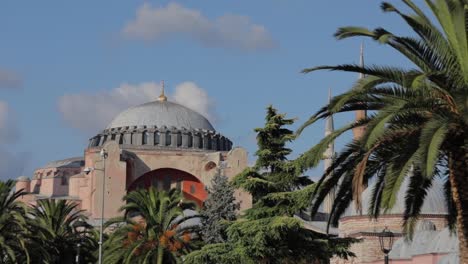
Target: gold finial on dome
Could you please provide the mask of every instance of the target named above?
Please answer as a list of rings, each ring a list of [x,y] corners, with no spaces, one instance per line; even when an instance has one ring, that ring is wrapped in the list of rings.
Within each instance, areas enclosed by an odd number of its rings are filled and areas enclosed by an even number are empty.
[[[166,98],[164,91],[165,93],[164,80],[162,80],[161,83],[162,89],[161,94],[158,98],[158,101],[167,101],[167,96]]]

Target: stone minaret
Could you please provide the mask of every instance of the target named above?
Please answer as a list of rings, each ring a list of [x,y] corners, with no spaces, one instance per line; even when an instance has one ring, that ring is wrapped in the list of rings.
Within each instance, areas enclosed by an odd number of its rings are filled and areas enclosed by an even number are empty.
[[[330,143],[328,147],[324,154],[324,171],[326,171],[332,164],[333,159],[335,155],[334,147],[334,143]],[[330,214],[335,197],[336,188],[333,188],[328,194],[326,197],[324,201],[323,208],[324,213]],[[330,116],[326,118],[325,130],[325,136],[327,136],[334,132],[333,116]],[[332,102],[331,101],[331,89],[329,90],[328,103]]]
[[[353,129],[353,137],[355,140],[360,139],[363,135],[365,131],[365,127],[363,125],[362,127],[358,127]],[[367,111],[365,110],[359,110],[355,112],[355,120],[358,121],[367,117]],[[360,66],[363,67],[364,65],[364,57],[363,44],[361,44],[360,55]],[[359,75],[359,79],[361,79],[365,77],[364,74],[360,73]]]

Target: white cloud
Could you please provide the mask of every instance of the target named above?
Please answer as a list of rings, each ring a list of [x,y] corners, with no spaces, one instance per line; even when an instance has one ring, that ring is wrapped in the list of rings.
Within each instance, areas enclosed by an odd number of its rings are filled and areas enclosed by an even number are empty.
[[[5,69],[0,68],[0,88],[13,89],[21,87],[22,83],[22,81],[18,74],[12,71]]]
[[[187,107],[196,111],[204,116],[210,120],[210,121],[215,122],[217,118],[216,118],[214,110],[215,108],[215,104],[213,100],[209,97],[206,91],[202,89],[192,82],[185,82],[176,86],[173,96],[169,96],[176,102]]]
[[[17,141],[18,137],[18,131],[12,110],[11,110],[6,102],[0,101],[0,144],[9,143],[13,143]]]
[[[268,49],[272,48],[276,45],[271,36],[264,26],[252,23],[249,17],[245,16],[228,14],[215,18],[217,19],[211,20],[204,16],[200,11],[184,7],[176,3],[170,3],[165,7],[152,7],[149,3],[145,3],[138,8],[135,19],[124,26],[122,32],[126,37],[146,40],[150,41],[152,40],[157,41],[175,35],[181,35],[190,37],[198,41],[205,46],[230,48],[244,50],[255,50]]]
[[[134,85],[125,83],[116,88],[109,91],[104,91],[93,94],[71,94],[62,96],[58,101],[58,107],[63,118],[69,126],[80,130],[91,135],[105,128],[118,113],[130,107],[155,100],[160,95],[161,89],[160,84],[153,82],[148,82]],[[168,95],[168,99],[183,105],[196,111],[213,121],[214,117],[214,102],[210,99],[205,91],[192,82],[185,82],[176,86],[174,95]]]

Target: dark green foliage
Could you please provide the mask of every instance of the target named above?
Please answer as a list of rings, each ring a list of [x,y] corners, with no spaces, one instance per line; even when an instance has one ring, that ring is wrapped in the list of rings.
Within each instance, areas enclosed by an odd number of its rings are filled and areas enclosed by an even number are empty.
[[[26,238],[26,232],[27,228],[26,224],[25,215],[26,208],[24,204],[15,200],[22,195],[25,194],[22,190],[13,191],[16,181],[8,180],[5,182],[0,181],[0,263],[15,263],[21,261],[28,262],[30,258],[26,246],[25,248]]]
[[[249,168],[234,178],[233,184],[248,191],[254,197],[254,205],[238,220],[230,223],[227,229],[227,242],[204,246],[201,250],[193,252],[187,256],[185,262],[193,264],[210,263],[311,263],[327,263],[334,254],[344,257],[352,255],[347,249],[353,239],[331,239],[326,235],[314,232],[303,227],[302,220],[294,215],[310,205],[315,186],[308,179],[297,174],[292,162],[287,160],[287,155],[292,151],[284,145],[293,139],[292,132],[282,126],[293,124],[292,120],[285,117],[270,106],[267,110],[267,115],[265,127],[256,129],[259,149],[256,153],[258,158],[254,168]]]
[[[257,134],[257,139],[258,149],[255,154],[257,157],[255,168],[259,170],[263,169],[271,171],[273,173],[277,173],[283,170],[283,161],[287,160],[287,156],[293,151],[290,149],[285,147],[286,144],[294,139],[293,131],[285,128],[283,126],[293,124],[294,120],[292,119],[286,119],[284,114],[278,114],[276,109],[274,109],[271,105],[267,107],[266,122],[264,128],[257,128],[254,130]]]
[[[235,201],[234,192],[234,188],[230,185],[227,177],[222,175],[218,172],[213,179],[211,183],[211,186],[208,190],[208,197],[204,203],[204,206],[200,213],[202,217],[202,238],[205,243],[210,244],[225,242],[226,234],[225,235],[226,221],[232,221],[236,219],[236,212],[241,205]]]
[[[168,263],[180,263],[182,255],[192,250],[194,240],[197,240],[196,234],[198,226],[187,225],[187,220],[198,217],[198,215],[189,216],[184,214],[184,209],[195,209],[194,203],[188,202],[184,202],[180,191],[173,189],[168,192],[163,191],[159,191],[153,187],[149,189],[141,189],[131,192],[123,198],[127,203],[120,208],[124,213],[124,217],[120,219],[114,219],[112,223],[120,223],[120,226],[113,232],[105,243],[104,258],[104,263],[155,263],[159,264]]]
[[[296,175],[295,168],[291,163],[287,161],[287,155],[291,154],[291,149],[287,148],[286,144],[294,139],[293,131],[283,127],[286,125],[291,125],[294,120],[285,118],[285,114],[279,114],[271,105],[267,109],[265,127],[254,129],[257,134],[258,149],[256,152],[257,160],[254,168],[248,168],[234,179],[233,184],[247,191],[252,195],[254,202],[258,201],[262,197],[271,192],[280,192],[293,190],[311,183],[308,178]]]
[[[304,171],[318,163],[330,141],[355,127],[366,125],[366,131],[362,138],[352,142],[339,154],[331,168],[334,172],[332,177],[326,177],[328,172],[324,173],[315,194],[314,212],[332,188],[339,187],[330,220],[335,223],[353,200],[359,210],[361,206],[360,195],[371,178],[376,178],[368,211],[375,218],[395,204],[397,192],[406,178],[410,184],[405,198],[404,225],[406,233],[410,236],[420,213],[427,192],[434,181],[442,181],[445,186],[445,192],[449,214],[447,219],[451,227],[457,220],[460,242],[461,262],[468,262],[468,221],[466,207],[468,203],[468,99],[468,11],[468,2],[464,0],[426,0],[427,7],[432,14],[428,16],[410,0],[402,1],[412,13],[406,14],[392,4],[384,2],[381,6],[382,10],[399,16],[413,32],[413,36],[400,36],[382,28],[372,30],[356,27],[339,28],[335,35],[339,39],[358,36],[365,37],[390,47],[408,59],[413,65],[412,69],[384,66],[362,66],[346,64],[335,66],[321,66],[303,70],[306,73],[324,69],[365,74],[350,90],[333,98],[330,103],[314,114],[297,132],[319,120],[338,113],[359,110],[366,110],[372,113],[368,118],[349,125],[328,136],[300,157],[296,162],[299,171]]]
[[[77,221],[87,221],[81,211],[77,209],[77,204],[67,202],[66,200],[39,200],[30,213],[31,217],[28,220],[30,235],[30,241],[27,246],[31,252],[32,263],[51,263],[49,264],[73,263],[77,254],[77,247],[78,243],[81,245],[80,256],[81,263],[94,263],[97,259],[93,254],[97,248],[96,233],[89,225],[82,227],[77,231],[72,225]]]

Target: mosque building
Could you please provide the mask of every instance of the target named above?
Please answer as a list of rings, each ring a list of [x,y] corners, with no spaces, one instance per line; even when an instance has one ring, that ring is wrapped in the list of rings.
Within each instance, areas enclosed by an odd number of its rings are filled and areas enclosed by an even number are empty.
[[[25,202],[34,204],[36,200],[49,198],[70,200],[79,204],[79,208],[85,211],[91,222],[98,223],[102,214],[105,220],[121,215],[119,209],[123,204],[122,197],[132,190],[153,186],[161,190],[176,188],[182,191],[184,197],[193,201],[200,205],[207,197],[206,187],[210,186],[212,179],[217,172],[231,178],[247,168],[247,153],[245,149],[238,147],[233,148],[233,144],[228,138],[217,132],[210,122],[202,115],[182,105],[168,101],[163,89],[162,93],[157,100],[130,108],[120,113],[106,126],[102,132],[90,139],[82,157],[71,158],[52,162],[34,171],[32,179],[22,176],[17,179],[16,190],[23,189],[29,193],[21,198]],[[239,190],[235,194],[243,209],[251,207],[251,196]],[[102,190],[104,190],[105,208],[102,212]]]
[[[180,189],[185,197],[201,205],[207,196],[206,188],[217,172],[232,178],[247,167],[247,153],[245,149],[238,147],[233,148],[230,140],[216,131],[210,122],[200,114],[184,106],[168,101],[163,92],[157,100],[130,108],[117,115],[113,120],[101,133],[90,139],[82,157],[72,158],[51,162],[35,171],[32,180],[23,176],[18,178],[16,189],[23,189],[30,193],[21,198],[24,202],[33,203],[37,200],[50,198],[71,200],[77,203],[95,223],[101,219],[102,189],[104,178],[104,219],[120,216],[119,209],[123,205],[122,196],[135,189],[153,186],[161,190],[176,188]],[[389,255],[391,263],[406,264],[422,263],[427,264],[458,263],[458,238],[448,230],[445,218],[448,213],[442,183],[435,181],[426,197],[412,242],[406,240],[402,226],[403,214],[405,207],[404,200],[409,181],[405,181],[400,189],[394,206],[390,211],[382,212],[377,220],[370,218],[366,210],[371,202],[372,185],[368,186],[362,194],[362,211],[357,211],[352,203],[342,216],[337,227],[332,227],[327,231],[327,216],[331,212],[335,195],[334,190],[326,197],[321,210],[313,219],[301,214],[305,227],[321,233],[329,232],[332,236],[360,238],[361,242],[352,245],[351,250],[357,256],[348,260],[333,258],[331,264],[373,264],[382,263],[384,257],[379,244],[379,234],[385,227],[394,233],[396,241]],[[236,198],[241,204],[241,210],[252,206],[252,197],[239,189],[236,193]],[[335,154],[334,145],[330,144],[324,156],[325,171],[331,165]],[[326,119],[325,136],[333,132],[333,116]],[[359,139],[365,132],[365,126],[353,130],[354,139]],[[366,111],[356,111],[356,121],[366,117]],[[363,65],[363,51],[361,46],[361,65]]]

